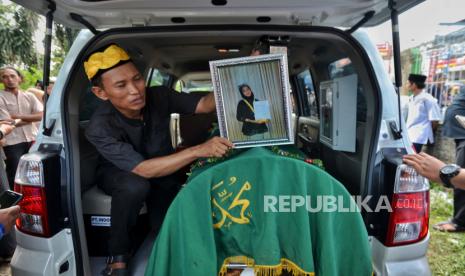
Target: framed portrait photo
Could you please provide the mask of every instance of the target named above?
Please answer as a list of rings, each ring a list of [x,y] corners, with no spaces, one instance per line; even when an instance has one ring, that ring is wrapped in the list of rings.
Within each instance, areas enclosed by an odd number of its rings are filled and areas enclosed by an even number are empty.
[[[257,56],[211,61],[210,66],[215,96],[219,128],[221,136],[228,139],[238,148],[287,144],[292,144],[294,140],[291,122],[291,108],[287,61],[286,54],[270,54]]]

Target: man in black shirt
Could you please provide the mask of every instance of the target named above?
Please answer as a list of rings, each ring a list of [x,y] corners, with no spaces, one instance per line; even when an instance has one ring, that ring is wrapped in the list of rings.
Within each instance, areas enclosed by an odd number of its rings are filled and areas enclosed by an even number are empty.
[[[212,92],[202,97],[177,92],[167,87],[158,87],[146,88],[144,79],[124,50],[117,45],[113,44],[89,55],[84,65],[87,76],[92,83],[92,93],[106,102],[93,114],[86,132],[87,139],[96,147],[102,158],[98,169],[99,187],[112,197],[109,249],[110,253],[103,275],[127,275],[127,267],[128,255],[131,248],[130,233],[136,222],[139,212],[149,193],[158,199],[146,200],[150,212],[163,213],[157,217],[161,220],[167,207],[177,192],[177,184],[172,174],[200,157],[222,157],[233,144],[226,139],[217,136],[202,144],[175,153],[171,145],[169,129],[170,113],[188,114],[213,112],[215,108],[214,98]]]
[[[465,169],[465,128],[459,124],[455,117],[457,115],[465,116],[465,87],[461,87],[460,94],[456,95],[451,105],[447,109],[445,115],[442,134],[447,137],[454,139],[456,147],[456,164]],[[452,219],[434,225],[433,228],[437,230],[451,232],[465,232],[465,190],[454,187],[454,200],[453,204],[454,210]]]

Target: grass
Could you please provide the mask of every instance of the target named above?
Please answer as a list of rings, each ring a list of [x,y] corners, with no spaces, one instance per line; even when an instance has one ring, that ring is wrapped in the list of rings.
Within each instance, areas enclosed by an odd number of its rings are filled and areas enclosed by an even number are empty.
[[[435,224],[447,220],[452,216],[453,210],[453,193],[451,189],[447,189],[438,184],[432,183],[430,193],[431,202],[430,215],[430,242],[427,255],[429,264],[433,275],[465,275],[465,233],[446,233],[435,230],[431,227]]]

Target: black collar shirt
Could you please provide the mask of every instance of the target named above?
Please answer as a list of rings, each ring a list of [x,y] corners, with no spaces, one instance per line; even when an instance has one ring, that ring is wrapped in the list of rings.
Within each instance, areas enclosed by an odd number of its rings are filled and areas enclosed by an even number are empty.
[[[122,170],[130,172],[139,164],[145,160],[168,155],[174,152],[171,144],[170,131],[169,126],[171,113],[189,114],[193,114],[201,97],[197,95],[192,95],[185,93],[179,93],[167,87],[159,86],[146,89],[146,104],[142,111],[143,115],[143,120],[129,119],[122,114],[108,101],[104,102],[95,112],[92,117],[86,132],[87,139],[94,145],[101,156],[100,167],[115,166]]]

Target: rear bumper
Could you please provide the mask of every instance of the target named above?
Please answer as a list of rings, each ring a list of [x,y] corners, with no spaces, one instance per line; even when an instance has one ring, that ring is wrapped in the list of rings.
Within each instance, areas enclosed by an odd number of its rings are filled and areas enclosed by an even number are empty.
[[[387,247],[381,243],[375,238],[372,239],[373,268],[376,275],[403,276],[431,275],[431,273],[426,255],[428,247],[430,235],[428,233],[427,237],[421,241],[413,244],[393,247]]]
[[[50,238],[44,238],[28,235],[16,230],[17,247],[11,261],[11,265],[12,275],[19,276],[52,276],[57,275],[64,276],[76,274],[76,269],[73,245],[71,234],[71,230],[65,229]]]

